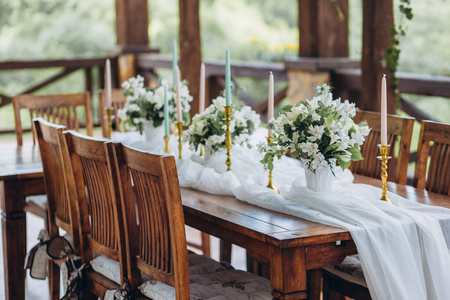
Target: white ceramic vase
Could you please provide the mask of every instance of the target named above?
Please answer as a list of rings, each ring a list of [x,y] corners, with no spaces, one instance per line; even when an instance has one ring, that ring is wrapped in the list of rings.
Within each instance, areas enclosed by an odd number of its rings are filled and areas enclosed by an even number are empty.
[[[333,187],[334,176],[329,166],[325,167],[320,167],[314,171],[315,173],[308,168],[305,168],[306,186],[311,190],[317,192],[332,191]]]
[[[143,125],[143,133],[145,142],[151,143],[154,144],[163,144],[164,142],[164,126],[162,126],[154,127],[152,122],[150,121],[146,121]]]

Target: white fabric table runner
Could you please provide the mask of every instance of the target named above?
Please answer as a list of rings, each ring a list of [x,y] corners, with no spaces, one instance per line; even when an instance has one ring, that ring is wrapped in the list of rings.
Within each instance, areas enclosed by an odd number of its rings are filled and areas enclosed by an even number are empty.
[[[448,251],[450,247],[450,209],[414,203],[392,193],[388,194],[395,206],[380,200],[381,189],[366,185],[352,183],[353,177],[349,171],[342,172],[337,168],[333,192],[313,192],[306,188],[304,170],[298,161],[288,158],[275,162],[274,181],[281,191],[280,195],[266,187],[268,176],[259,161],[262,157],[256,150],[233,147],[232,152],[232,172],[226,172],[225,153],[219,153],[213,156],[206,162],[183,144],[183,160],[177,160],[180,185],[218,194],[234,195],[239,199],[258,206],[317,222],[343,228],[349,230],[357,247],[363,270],[373,300],[385,300],[396,299],[415,300],[432,299],[445,300],[450,299],[450,255]],[[151,145],[145,142],[130,138],[130,134],[116,134],[113,138],[140,149],[156,153],[163,153],[163,145]],[[265,130],[259,130],[253,138],[253,144],[264,139]],[[177,140],[172,135],[170,145],[174,155],[178,156]]]

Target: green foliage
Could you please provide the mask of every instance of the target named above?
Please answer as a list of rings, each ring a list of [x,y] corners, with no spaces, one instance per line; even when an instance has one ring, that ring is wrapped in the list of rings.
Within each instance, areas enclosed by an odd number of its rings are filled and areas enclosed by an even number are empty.
[[[410,0],[400,0],[401,4],[399,5],[399,9],[402,15],[398,24],[394,24],[390,29],[390,33],[391,37],[389,43],[389,45],[386,49],[383,59],[383,65],[387,66],[390,75],[393,80],[393,86],[394,90],[397,100],[399,100],[398,79],[396,73],[398,69],[400,53],[400,37],[404,37],[406,34],[404,27],[404,18],[406,17],[407,20],[411,20],[413,16]]]

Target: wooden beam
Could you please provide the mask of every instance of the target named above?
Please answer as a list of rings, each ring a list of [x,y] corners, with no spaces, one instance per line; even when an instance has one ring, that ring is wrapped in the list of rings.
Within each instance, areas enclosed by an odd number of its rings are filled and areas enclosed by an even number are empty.
[[[389,75],[387,68],[383,68],[382,61],[385,51],[389,44],[390,36],[389,30],[393,23],[393,0],[378,1],[368,0],[363,0],[363,42],[362,57],[361,102],[356,104],[363,110],[376,111],[380,111],[381,103],[380,97],[381,91],[381,81],[383,74]],[[388,113],[395,114],[395,104],[392,78],[388,77],[387,85],[388,95]]]
[[[399,92],[401,93],[423,95],[450,98],[450,77],[446,76],[435,76],[420,74],[399,72],[395,74],[399,80]],[[343,89],[356,91],[361,89],[361,69],[344,69],[342,70],[336,70],[332,73],[334,79],[333,84]]]
[[[179,24],[180,58],[180,67],[182,78],[188,81],[190,93],[193,97],[193,101],[191,103],[191,114],[192,116],[199,112],[199,83],[201,63],[201,41],[200,32],[199,9],[199,0],[179,0],[179,10],[180,20]]]
[[[336,5],[329,0],[298,0],[299,18],[298,17],[299,34],[299,56],[314,57],[348,57],[348,0],[337,0]]]
[[[136,52],[136,50],[141,50],[149,47],[149,41],[148,28],[149,24],[148,11],[148,0],[116,0],[116,29],[117,45],[119,45],[123,52]]]
[[[250,77],[258,79],[267,79],[269,72],[273,72],[276,81],[286,81],[288,80],[285,67],[283,63],[253,62],[231,61],[231,70],[232,76],[239,77]],[[139,54],[136,58],[136,64],[138,71],[156,68],[165,68],[169,69],[172,65],[172,61],[171,57],[154,54]],[[225,64],[224,60],[215,60],[207,59],[209,60],[204,60],[205,64],[206,77],[211,76],[225,75]]]
[[[74,59],[52,60],[33,60],[25,61],[27,60],[15,61],[10,61],[0,62],[0,70],[26,69],[43,68],[61,67],[72,68],[80,68],[98,66],[104,66],[107,58],[110,58],[111,62],[117,58],[114,56],[112,57],[106,57],[86,59]]]

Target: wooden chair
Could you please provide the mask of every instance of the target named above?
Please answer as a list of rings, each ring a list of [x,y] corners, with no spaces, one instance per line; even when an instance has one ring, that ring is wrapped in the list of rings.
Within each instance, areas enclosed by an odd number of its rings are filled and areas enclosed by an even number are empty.
[[[388,171],[389,175],[388,180],[403,184],[407,184],[407,170],[409,161],[412,132],[415,119],[410,117],[404,117],[393,115],[388,115],[387,122],[388,144],[392,145],[389,149],[389,155],[393,157],[388,163]],[[380,113],[365,111],[357,111],[353,119],[356,124],[366,120],[369,126],[372,130],[361,147],[361,153],[365,160],[351,163],[350,170],[354,173],[370,177],[377,178],[381,178],[381,163],[376,157],[380,155],[379,150],[381,128]],[[394,149],[398,143],[399,148],[398,157],[394,160]]]
[[[73,94],[45,95],[40,95],[24,94],[13,97],[13,103],[15,119],[15,128],[18,147],[23,144],[23,132],[20,111],[23,109],[28,109],[30,113],[30,119],[41,117],[50,122],[66,126],[69,129],[79,130],[80,126],[80,122],[76,107],[83,107],[85,112],[85,126],[88,135],[93,136],[93,125],[91,101],[89,92]],[[33,140],[33,144],[35,144],[35,132],[32,127]]]
[[[417,158],[413,183],[416,188],[425,189],[431,192],[442,194],[450,196],[450,124],[446,124],[429,121],[423,121],[420,134],[417,154]],[[433,145],[430,152],[430,145],[433,141]]]
[[[214,266],[218,263],[209,258],[203,256],[204,259],[208,259],[213,268],[196,275],[189,274],[192,267],[191,259],[188,255],[185,231],[183,208],[175,160],[174,156],[163,156],[142,152],[116,143],[114,148],[118,173],[118,183],[121,193],[123,216],[125,220],[128,269],[128,279],[133,289],[142,283],[141,272],[156,280],[161,284],[158,288],[169,293],[173,292],[177,300],[190,298],[191,293],[203,293],[202,288],[208,289],[208,296],[202,295],[201,298],[209,299],[216,295],[228,295],[228,299],[233,299],[232,293],[236,291],[232,284],[226,284],[220,282],[239,280],[242,285],[250,281],[262,287],[257,291],[266,295],[257,299],[272,299],[270,292],[271,290],[269,281],[260,277],[243,271],[218,269]],[[151,284],[140,285],[141,292],[148,297],[153,298]],[[208,282],[217,285],[207,287]]]
[[[116,117],[112,120],[112,124],[113,130],[119,130],[119,128],[121,121],[117,116],[117,111],[125,106],[126,98],[123,94],[121,89],[112,89],[111,93],[112,99],[112,106],[114,109],[114,114]],[[109,130],[109,126],[106,113],[106,90],[99,90],[100,108],[100,116],[102,131],[104,137],[108,137]]]
[[[59,228],[61,228],[70,234],[74,251],[76,255],[80,255],[80,240],[78,222],[78,207],[74,193],[74,188],[67,147],[62,134],[65,127],[60,125],[56,125],[48,122],[41,118],[33,120],[35,127],[44,173],[48,212],[48,219],[47,230],[51,239],[52,238],[59,235]],[[50,261],[48,270],[48,274],[50,290],[50,299],[60,299],[59,289],[60,285],[60,270],[58,265]]]
[[[100,107],[100,118],[102,126],[102,132],[104,137],[108,137],[109,130],[106,115],[106,91],[104,90],[99,91]],[[201,237],[200,244],[192,241],[188,241],[188,245],[192,248],[200,250],[204,255],[209,256],[211,255],[210,238],[208,234],[201,232]],[[123,94],[121,89],[112,89],[112,104],[114,111],[117,116],[117,111],[125,106],[126,100],[125,96]],[[119,130],[121,120],[116,116],[113,121],[113,130]]]
[[[41,117],[51,122],[63,125],[67,128],[78,130],[79,126],[78,116],[75,107],[85,107],[86,127],[88,135],[93,135],[93,128],[92,111],[89,92],[77,94],[70,94],[38,96],[29,94],[23,94],[13,98],[13,103],[15,119],[15,128],[18,147],[23,145],[23,133],[20,112],[23,109],[29,109],[31,119]],[[25,202],[24,211],[32,213],[43,218],[47,224],[47,197],[44,195],[26,197]],[[32,122],[33,145],[36,140],[34,126]]]
[[[99,255],[95,260],[110,259],[119,262],[121,279],[126,277],[126,267],[124,237],[124,228],[121,213],[120,201],[116,201],[117,190],[112,180],[113,171],[110,166],[110,152],[108,148],[111,144],[102,139],[95,139],[78,133],[74,131],[66,131],[64,135],[69,152],[79,210],[81,234],[82,236],[81,251],[82,263],[93,262],[93,251]],[[83,295],[85,299],[102,297],[106,290],[116,289],[120,286],[101,274],[93,266],[93,270],[85,271],[83,275]]]

